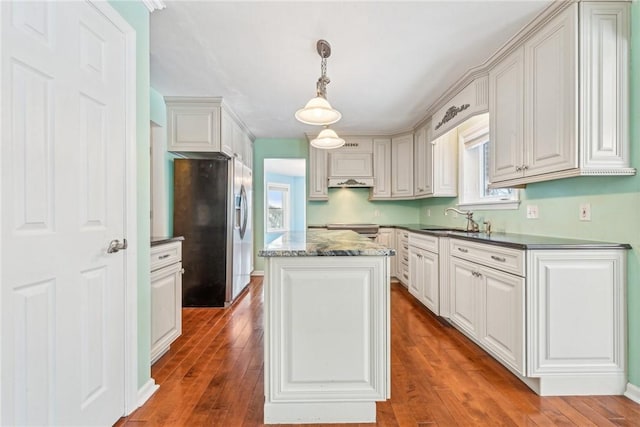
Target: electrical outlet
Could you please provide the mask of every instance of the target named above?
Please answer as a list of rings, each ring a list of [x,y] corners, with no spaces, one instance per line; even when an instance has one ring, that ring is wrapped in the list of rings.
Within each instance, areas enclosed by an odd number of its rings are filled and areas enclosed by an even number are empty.
[[[580,221],[591,221],[591,207],[590,203],[584,203],[580,205],[579,212],[579,217]]]
[[[426,214],[428,218],[429,217],[431,216],[431,211],[428,207],[426,210]]]
[[[374,211],[374,217],[379,217],[380,215],[380,213],[378,209],[377,209],[375,210]]]
[[[530,219],[536,219],[539,217],[538,206],[536,205],[527,205],[526,210],[527,208],[527,218]]]

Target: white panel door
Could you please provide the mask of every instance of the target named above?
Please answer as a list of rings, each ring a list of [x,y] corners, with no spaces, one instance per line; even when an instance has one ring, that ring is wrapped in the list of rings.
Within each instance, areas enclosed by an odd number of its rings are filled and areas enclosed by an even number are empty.
[[[392,139],[392,160],[391,191],[392,197],[409,197],[413,196],[413,158],[414,154],[413,145],[413,134],[408,134]]]
[[[371,199],[380,198],[391,197],[391,139],[373,139],[373,163],[374,185],[371,191]]]
[[[524,62],[523,49],[519,48],[489,71],[490,143],[491,156],[490,171],[490,182],[497,182],[522,176],[524,137]]]
[[[570,8],[554,19],[525,43],[525,119],[524,124],[525,152],[524,161],[525,175],[534,175],[565,170],[578,167],[577,142],[578,133],[577,112],[577,89],[578,83],[577,60],[577,4],[573,4]]]
[[[524,278],[492,269],[485,268],[481,270],[482,285],[482,304],[485,308],[483,314],[481,343],[485,345],[495,355],[502,361],[524,375],[525,371],[524,360],[525,348],[524,331]]]
[[[3,2],[1,16],[2,188],[2,396],[1,425],[112,425],[124,412],[124,352],[125,284],[124,252],[106,254],[110,240],[125,238],[125,186],[135,184],[125,182],[125,84],[125,35],[91,4],[84,2]]]
[[[478,289],[480,285],[477,275],[478,266],[472,263],[453,257],[450,259],[450,299],[451,321],[469,334],[472,338],[478,338],[480,333],[480,314],[482,310],[478,303]]]
[[[438,254],[427,251],[421,251],[420,256],[421,268],[423,276],[422,281],[422,292],[420,296],[420,299],[425,306],[438,316],[439,314],[439,273]]]

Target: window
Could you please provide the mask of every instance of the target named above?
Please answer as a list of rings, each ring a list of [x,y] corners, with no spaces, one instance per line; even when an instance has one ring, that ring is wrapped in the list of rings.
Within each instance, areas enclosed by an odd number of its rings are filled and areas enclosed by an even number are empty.
[[[276,183],[267,183],[267,207],[266,212],[267,216],[266,220],[267,226],[267,232],[279,232],[288,231],[290,227],[290,210],[289,195],[290,187],[288,184]]]
[[[519,197],[518,190],[508,188],[494,189],[489,188],[489,164],[490,160],[489,121],[488,114],[484,114],[468,120],[458,127],[458,136],[460,152],[460,172],[459,207],[478,210],[505,209],[517,209],[519,204]]]

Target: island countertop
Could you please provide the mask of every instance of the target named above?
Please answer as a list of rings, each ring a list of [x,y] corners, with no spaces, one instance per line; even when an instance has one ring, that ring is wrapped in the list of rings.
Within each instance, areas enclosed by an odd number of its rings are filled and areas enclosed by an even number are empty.
[[[396,254],[395,250],[381,245],[352,231],[338,230],[334,231],[324,230],[312,230],[287,233],[268,244],[258,252],[258,256],[265,257],[296,257],[319,256],[392,256]]]

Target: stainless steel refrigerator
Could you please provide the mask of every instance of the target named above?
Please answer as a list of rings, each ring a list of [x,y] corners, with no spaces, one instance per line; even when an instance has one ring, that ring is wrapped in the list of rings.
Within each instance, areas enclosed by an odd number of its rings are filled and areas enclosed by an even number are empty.
[[[239,295],[249,282],[253,268],[252,219],[251,211],[252,189],[252,171],[238,160],[220,157],[211,159],[175,159],[174,164],[174,235],[184,236],[182,260],[184,268],[182,306],[203,307],[226,307]]]

